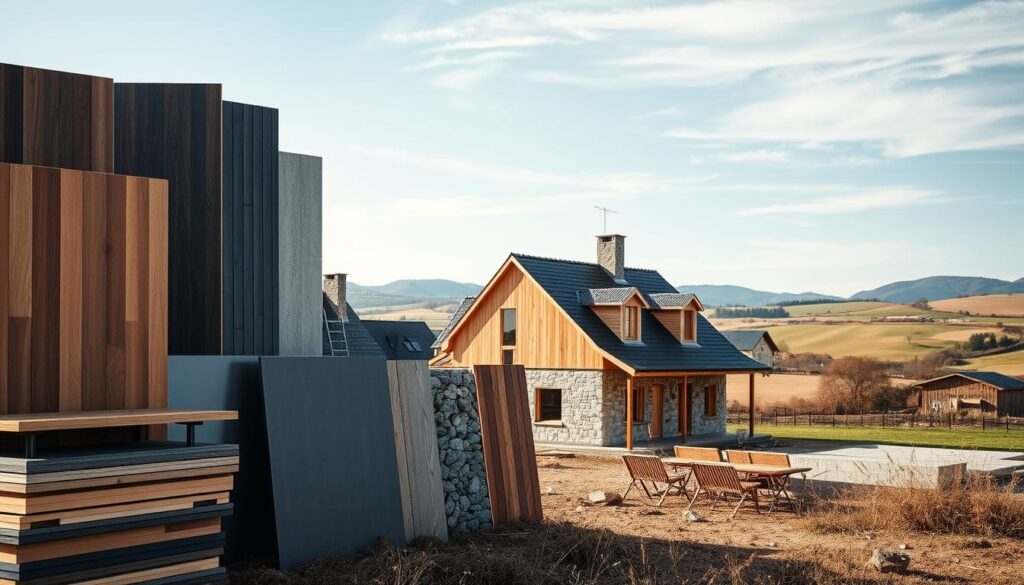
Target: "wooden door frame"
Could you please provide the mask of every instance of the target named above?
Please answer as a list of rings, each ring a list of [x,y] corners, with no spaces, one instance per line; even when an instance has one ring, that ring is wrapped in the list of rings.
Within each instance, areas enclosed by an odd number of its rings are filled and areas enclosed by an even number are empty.
[[[651,397],[652,405],[650,421],[650,434],[652,438],[661,438],[664,434],[664,384],[651,384]]]

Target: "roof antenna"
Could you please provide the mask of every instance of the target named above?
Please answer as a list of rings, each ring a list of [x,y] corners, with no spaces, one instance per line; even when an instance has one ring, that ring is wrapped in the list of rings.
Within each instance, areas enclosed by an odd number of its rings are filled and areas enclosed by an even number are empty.
[[[607,234],[607,217],[608,213],[618,214],[619,212],[602,206],[594,205],[595,208],[603,212],[603,232],[601,233]]]

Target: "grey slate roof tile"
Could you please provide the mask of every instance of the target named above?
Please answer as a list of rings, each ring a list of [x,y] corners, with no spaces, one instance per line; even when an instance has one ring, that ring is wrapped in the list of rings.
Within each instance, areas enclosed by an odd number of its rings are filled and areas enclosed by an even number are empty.
[[[654,293],[646,295],[647,300],[652,309],[681,309],[687,306],[695,298],[695,294],[690,293],[669,292],[671,293]]]
[[[431,348],[438,349],[447,338],[451,331],[459,322],[469,309],[476,298],[475,296],[466,296],[461,302],[459,306],[446,325],[438,335],[435,341],[431,344]]]
[[[594,305],[621,304],[625,302],[633,293],[638,291],[637,287],[629,286],[624,287],[601,288],[583,289],[577,291],[577,297],[580,304],[589,306]]]
[[[360,323],[374,339],[389,360],[427,360],[433,356],[431,347],[436,337],[424,321],[392,321],[364,319]]]
[[[767,341],[774,351],[778,351],[777,346],[765,330],[735,330],[733,331],[722,331],[722,335],[742,351],[751,351],[757,345],[761,338],[767,336]]]

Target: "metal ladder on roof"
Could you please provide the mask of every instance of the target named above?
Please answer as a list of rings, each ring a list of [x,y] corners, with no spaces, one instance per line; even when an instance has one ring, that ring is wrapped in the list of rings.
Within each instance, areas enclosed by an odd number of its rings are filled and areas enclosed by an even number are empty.
[[[335,357],[349,357],[349,352],[346,331],[342,320],[328,319],[325,309],[323,311],[323,319],[330,343],[331,355]]]

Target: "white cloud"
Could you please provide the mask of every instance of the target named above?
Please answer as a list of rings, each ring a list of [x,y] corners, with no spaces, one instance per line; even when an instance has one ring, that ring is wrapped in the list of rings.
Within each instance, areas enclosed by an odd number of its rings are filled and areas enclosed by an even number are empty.
[[[493,51],[480,53],[467,57],[450,57],[442,55],[434,56],[428,60],[407,68],[406,71],[413,72],[433,69],[441,67],[475,65],[483,63],[516,59],[524,57],[529,53],[514,51]]]
[[[791,159],[789,152],[782,150],[754,149],[735,152],[730,152],[716,153],[708,155],[694,155],[690,157],[691,164],[721,163],[781,163],[789,161]]]
[[[883,187],[851,193],[827,196],[799,202],[788,202],[744,209],[736,213],[742,216],[800,214],[845,214],[937,203],[945,200],[936,192],[905,187]]]

